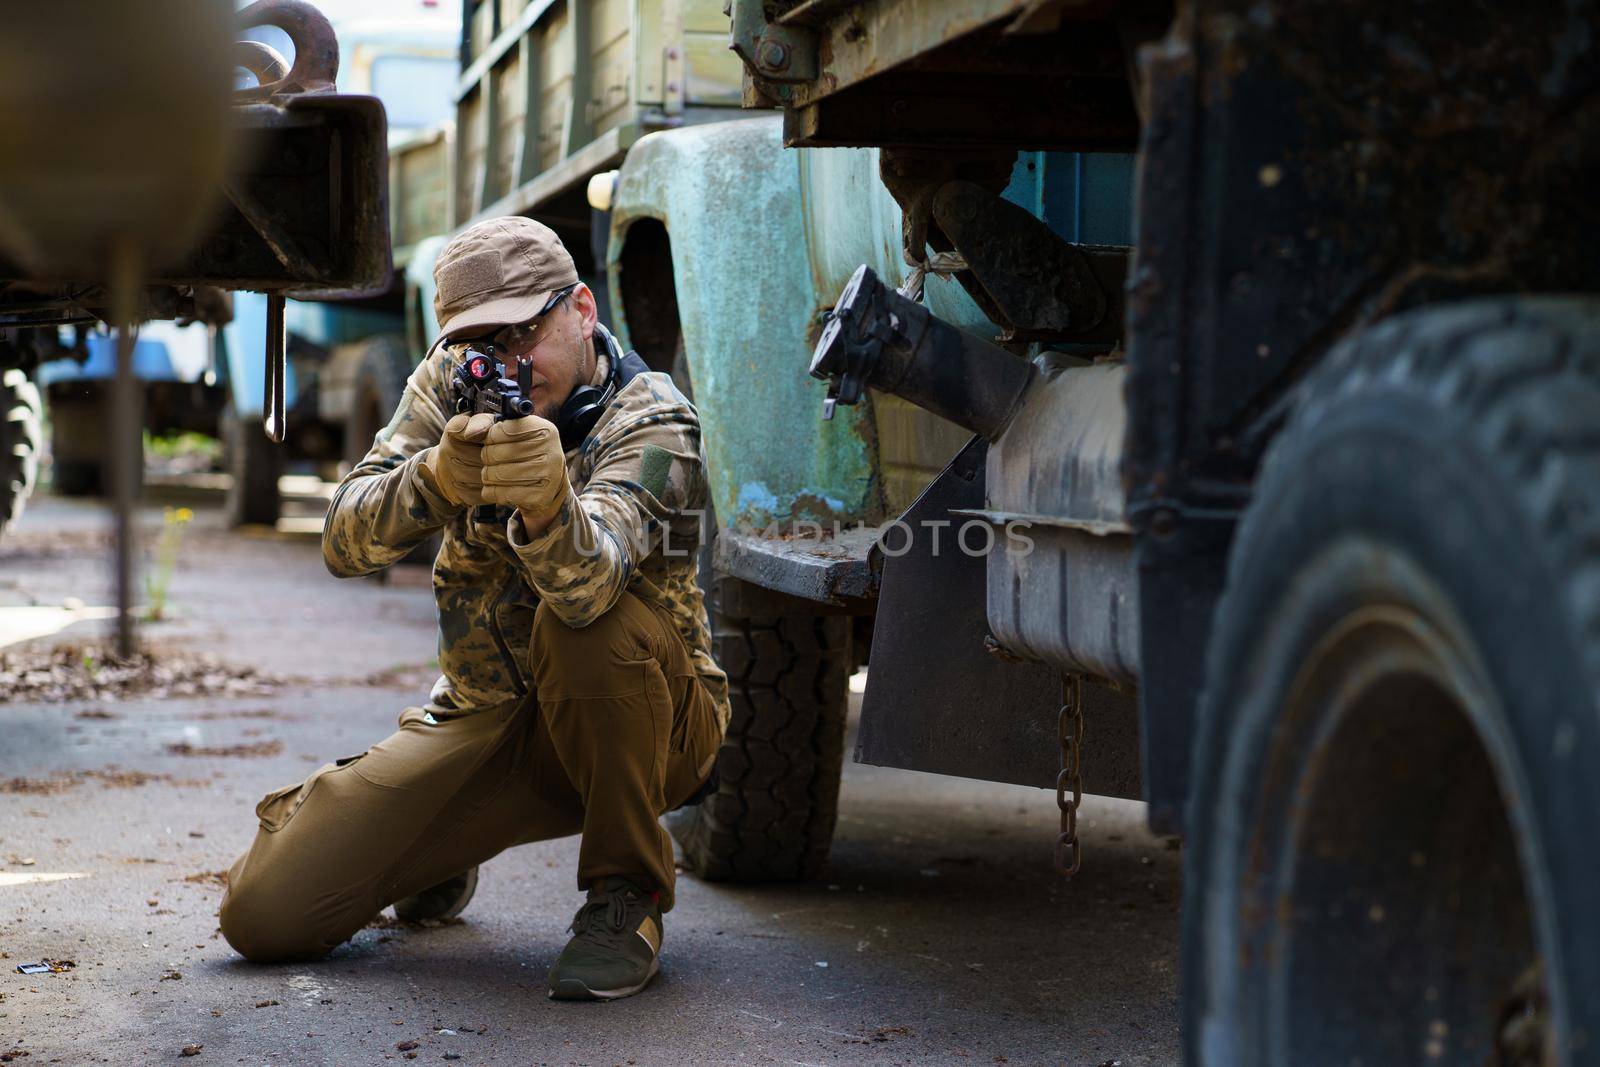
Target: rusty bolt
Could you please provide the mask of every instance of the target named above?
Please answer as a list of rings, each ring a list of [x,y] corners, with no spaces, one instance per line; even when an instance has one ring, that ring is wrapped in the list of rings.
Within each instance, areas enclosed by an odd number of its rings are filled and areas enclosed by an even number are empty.
[[[1171,508],[1162,508],[1155,511],[1150,520],[1149,528],[1152,535],[1157,538],[1163,540],[1170,538],[1175,533],[1177,526],[1177,515]]]
[[[667,60],[676,61],[679,57],[679,53],[677,48],[669,48],[667,51]]]
[[[666,89],[669,94],[676,94],[679,90],[679,85],[676,81],[667,83]]]
[[[788,66],[790,57],[788,48],[780,42],[768,40],[764,43],[759,52],[760,62],[762,66],[770,70],[779,71],[785,70]]]

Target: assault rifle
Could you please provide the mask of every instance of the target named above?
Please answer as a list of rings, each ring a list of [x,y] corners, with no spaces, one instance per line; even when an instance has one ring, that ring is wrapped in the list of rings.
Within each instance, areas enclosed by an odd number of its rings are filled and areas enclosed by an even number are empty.
[[[492,346],[488,352],[470,349],[454,373],[453,386],[456,413],[474,414],[486,412],[494,415],[497,421],[518,418],[533,414],[534,408],[530,395],[532,388],[532,370],[530,364],[518,360],[515,379],[508,377],[505,364],[494,355]],[[474,523],[490,524],[500,521],[502,509],[485,503],[475,508],[471,516]]]

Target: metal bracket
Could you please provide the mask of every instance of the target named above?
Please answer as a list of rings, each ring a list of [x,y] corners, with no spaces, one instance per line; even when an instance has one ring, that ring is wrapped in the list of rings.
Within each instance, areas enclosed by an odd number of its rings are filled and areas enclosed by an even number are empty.
[[[740,57],[753,77],[769,82],[792,83],[809,81],[817,77],[818,70],[816,33],[806,29],[768,22],[761,0],[733,0],[731,7],[731,47]]]
[[[263,426],[265,435],[274,443],[283,443],[286,434],[285,397],[286,354],[285,297],[279,292],[267,296],[265,356],[266,364],[263,404],[265,415]]]
[[[967,288],[986,311],[999,312],[996,321],[1008,326],[1014,338],[1108,343],[1120,337],[1122,321],[1122,288],[1128,265],[1128,249],[1119,247],[1078,245],[1062,239],[1044,222],[980,184],[956,179],[942,185],[931,200],[932,219],[965,259],[969,275]]]
[[[251,165],[226,181],[224,201],[201,241],[176,261],[157,270],[151,281],[177,285],[210,284],[235,289],[285,293],[295,298],[374,294],[388,289],[392,274],[387,197],[388,162],[383,107],[374,97],[309,92],[235,106],[231,123]]]

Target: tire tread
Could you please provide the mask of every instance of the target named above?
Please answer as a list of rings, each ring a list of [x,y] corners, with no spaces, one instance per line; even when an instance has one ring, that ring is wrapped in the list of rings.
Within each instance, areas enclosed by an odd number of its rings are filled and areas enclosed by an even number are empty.
[[[1564,576],[1565,607],[1584,634],[1600,634],[1600,602],[1577,591],[1600,588],[1600,418],[1600,303],[1580,298],[1506,297],[1469,301],[1449,307],[1427,307],[1387,320],[1340,342],[1304,386],[1306,399],[1264,459],[1257,486],[1269,486],[1294,475],[1288,469],[1297,435],[1311,435],[1327,412],[1352,395],[1382,384],[1417,390],[1442,409],[1461,413],[1477,430],[1484,452],[1502,467],[1500,482],[1512,488],[1515,507],[1533,523],[1554,570]],[[1260,535],[1247,517],[1239,530],[1240,558],[1248,558]],[[1589,676],[1600,681],[1600,643],[1586,642],[1582,651]],[[1230,597],[1226,588],[1216,610],[1224,618]]]
[[[21,515],[28,499],[36,486],[42,438],[42,403],[38,389],[23,370],[13,368],[0,373],[0,536],[10,532]]]
[[[736,618],[713,612],[714,644],[718,662],[728,674],[733,717],[719,757],[720,788],[697,807],[676,815],[672,825],[689,864],[706,880],[769,880],[811,878],[823,869],[836,822],[850,663],[848,618],[803,614],[778,617]]]

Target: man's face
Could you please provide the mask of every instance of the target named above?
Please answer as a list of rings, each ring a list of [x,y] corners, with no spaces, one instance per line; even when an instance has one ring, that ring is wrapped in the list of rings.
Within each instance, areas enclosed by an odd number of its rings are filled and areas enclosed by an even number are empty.
[[[577,386],[585,384],[594,371],[590,344],[597,319],[597,308],[592,292],[580,282],[570,294],[543,316],[531,322],[499,330],[494,336],[496,346],[503,353],[510,372],[514,375],[513,360],[531,365],[532,398],[535,414],[553,420],[563,404]]]

